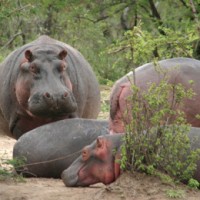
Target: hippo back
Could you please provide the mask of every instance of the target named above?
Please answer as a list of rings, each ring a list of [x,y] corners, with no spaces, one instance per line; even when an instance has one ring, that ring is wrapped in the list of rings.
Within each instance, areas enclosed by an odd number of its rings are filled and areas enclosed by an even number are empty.
[[[184,99],[183,105],[178,105],[175,109],[179,109],[185,113],[186,119],[188,123],[195,127],[200,127],[200,120],[196,117],[200,112],[200,74],[200,61],[195,59],[189,58],[173,58],[159,61],[156,65],[153,63],[148,63],[135,69],[134,84],[139,87],[141,92],[146,92],[152,82],[158,84],[165,77],[168,82],[173,85],[181,84],[185,89],[192,89],[196,95],[191,99]],[[132,108],[131,104],[135,103],[127,100],[133,95],[132,82],[127,78],[134,75],[130,73],[119,79],[114,85],[110,97],[110,126],[111,132],[116,133],[124,132],[125,125],[131,121],[131,112],[129,112]],[[172,94],[169,98],[169,102],[173,99]]]
[[[102,135],[108,134],[108,122],[104,120],[77,119],[76,119],[70,119],[66,120],[63,120],[39,127],[25,134],[19,138],[14,147],[13,152],[13,158],[25,158],[26,162],[24,167],[18,168],[16,170],[17,172],[22,173],[26,176],[49,177],[59,178],[62,171],[68,167],[80,154],[81,149],[85,146],[89,144],[99,136]]]

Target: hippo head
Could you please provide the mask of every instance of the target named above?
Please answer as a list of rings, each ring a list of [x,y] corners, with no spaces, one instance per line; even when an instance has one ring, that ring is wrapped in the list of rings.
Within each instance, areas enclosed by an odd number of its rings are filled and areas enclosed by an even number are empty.
[[[61,177],[66,186],[74,187],[75,186],[88,186],[96,183],[101,182],[105,184],[108,184],[116,180],[116,179],[120,174],[120,165],[118,161],[120,155],[119,151],[121,145],[122,137],[119,133],[114,135],[99,136],[92,144],[85,147],[82,150],[81,156],[74,161],[69,168],[63,171]]]
[[[41,49],[26,50],[24,54],[24,60],[20,66],[18,77],[16,82],[15,89],[16,97],[22,112],[26,112],[30,117],[49,118],[70,117],[77,109],[77,104],[73,95],[72,90],[72,85],[67,72],[67,64],[65,60],[67,55],[67,51],[63,49],[55,51],[56,50],[44,48]]]

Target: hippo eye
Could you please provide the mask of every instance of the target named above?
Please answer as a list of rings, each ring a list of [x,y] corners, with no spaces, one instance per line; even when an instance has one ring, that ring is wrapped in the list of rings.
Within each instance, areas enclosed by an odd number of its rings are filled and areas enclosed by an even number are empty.
[[[66,70],[66,65],[63,63],[62,62],[60,66],[59,64],[58,71],[61,72],[62,72]]]
[[[31,72],[35,74],[38,73],[39,73],[39,69],[37,68],[35,64],[31,64],[29,68]]]

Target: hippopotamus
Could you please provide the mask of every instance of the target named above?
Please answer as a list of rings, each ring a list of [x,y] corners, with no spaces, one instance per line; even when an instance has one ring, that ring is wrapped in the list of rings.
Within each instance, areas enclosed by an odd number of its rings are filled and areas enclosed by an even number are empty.
[[[90,65],[81,54],[73,47],[44,35],[33,41],[17,49],[9,55],[7,57],[1,64],[0,71],[0,110],[10,131],[5,134],[17,139],[23,134],[39,126],[59,120],[78,117],[94,119],[97,117],[100,110],[100,94],[99,85],[95,75]]]
[[[88,186],[100,182],[107,185],[115,181],[119,177],[122,172],[120,168],[121,148],[124,141],[124,134],[110,134],[108,135],[98,136],[96,140],[89,145],[84,147],[80,156],[66,169],[62,172],[61,176],[64,183],[67,187]],[[190,141],[192,150],[199,149],[200,147],[200,128],[191,127],[190,131],[188,134]],[[200,159],[197,163],[197,168],[193,176],[196,180],[200,181]]]
[[[63,170],[70,166],[70,165],[81,153],[81,149],[95,140],[98,136],[108,134],[108,121],[104,120],[85,119],[79,118],[75,118],[73,119],[67,119],[54,122],[41,126],[26,133],[20,137],[17,141],[14,146],[13,153],[13,158],[16,158],[24,160],[23,166],[16,168],[16,171],[27,177],[35,176],[36,177],[59,178]]]
[[[123,133],[125,130],[125,126],[130,123],[132,117],[131,114],[130,96],[132,95],[132,83],[139,87],[142,92],[147,90],[151,82],[152,83],[159,83],[165,75],[168,82],[172,84],[176,84],[180,83],[187,89],[192,88],[195,94],[192,99],[186,99],[183,106],[178,108],[185,112],[186,119],[188,123],[195,127],[200,127],[200,119],[195,116],[200,113],[200,61],[194,59],[188,58],[174,58],[160,61],[158,63],[159,66],[155,66],[151,63],[146,64],[135,69],[135,73],[131,72],[126,75],[117,81],[112,88],[110,96],[110,105],[109,128],[111,134],[116,133]],[[193,81],[193,84],[190,82]]]
[[[100,136],[94,141],[90,145],[86,146],[82,149],[81,155],[66,169],[62,172],[61,177],[65,185],[69,187],[82,186],[88,186],[100,182],[106,184],[112,183],[114,181],[119,177],[120,173],[120,166],[119,162],[115,162],[119,157],[119,150],[122,143],[122,134],[109,134],[105,136]]]

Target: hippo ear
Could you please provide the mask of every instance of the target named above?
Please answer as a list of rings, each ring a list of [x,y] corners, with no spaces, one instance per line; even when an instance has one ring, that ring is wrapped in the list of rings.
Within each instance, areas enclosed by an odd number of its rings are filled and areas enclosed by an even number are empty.
[[[58,55],[59,59],[63,60],[67,55],[67,51],[66,50],[62,50]]]
[[[33,59],[33,55],[31,51],[32,50],[26,50],[25,53],[25,57],[30,63]]]
[[[96,140],[97,149],[98,148],[103,148],[104,146],[104,141],[102,137],[98,137]]]

